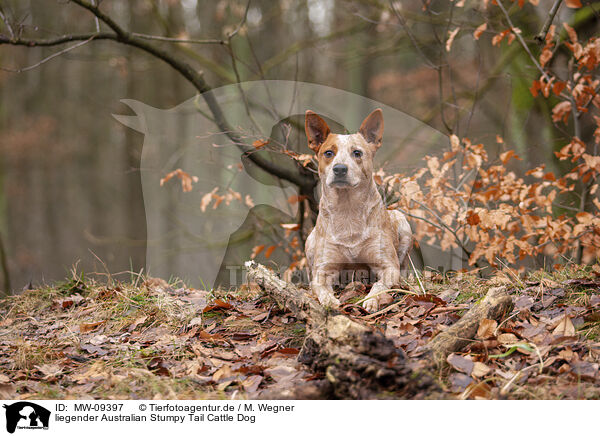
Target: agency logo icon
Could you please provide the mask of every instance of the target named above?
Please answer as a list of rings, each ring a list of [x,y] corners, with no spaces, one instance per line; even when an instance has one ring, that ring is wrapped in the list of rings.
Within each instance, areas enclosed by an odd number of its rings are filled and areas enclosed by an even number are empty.
[[[9,433],[14,433],[16,429],[48,429],[51,412],[45,408],[34,403],[25,401],[21,401],[8,405],[4,405],[6,417],[6,428]]]

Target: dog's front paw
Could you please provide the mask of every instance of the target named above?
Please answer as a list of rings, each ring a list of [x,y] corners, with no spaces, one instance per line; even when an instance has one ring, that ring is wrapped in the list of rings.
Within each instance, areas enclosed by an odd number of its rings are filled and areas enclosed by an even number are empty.
[[[379,308],[379,304],[378,297],[376,296],[367,296],[367,300],[364,301],[362,305],[367,311],[371,313],[376,312]]]
[[[332,293],[326,292],[322,292],[318,294],[318,299],[321,304],[326,307],[333,308],[337,308],[340,306],[340,302]]]
[[[383,306],[392,302],[392,298],[387,289],[383,286],[378,283],[374,284],[362,305],[368,312],[372,313],[377,311]]]

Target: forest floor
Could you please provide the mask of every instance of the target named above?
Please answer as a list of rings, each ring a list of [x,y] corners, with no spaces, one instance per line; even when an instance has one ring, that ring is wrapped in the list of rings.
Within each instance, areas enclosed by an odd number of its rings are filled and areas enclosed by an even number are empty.
[[[208,292],[184,287],[179,283],[133,276],[120,282],[113,277],[104,283],[74,274],[72,279],[60,284],[31,290],[0,300],[0,399],[243,399],[260,398],[262,393],[325,377],[311,372],[296,360],[304,338],[306,327],[264,294],[256,284],[245,285],[233,290]],[[427,341],[453,323],[494,286],[507,286],[514,300],[514,310],[502,321],[482,320],[476,337],[466,349],[447,358],[448,365],[434,374],[445,398],[570,399],[600,399],[600,275],[592,268],[568,267],[555,273],[531,272],[524,278],[509,275],[484,280],[472,274],[450,277],[434,275],[419,282],[413,279],[392,295],[388,306],[375,315],[366,314],[356,303],[365,295],[360,286],[350,286],[339,293],[345,314],[381,330],[412,359],[418,360]]]

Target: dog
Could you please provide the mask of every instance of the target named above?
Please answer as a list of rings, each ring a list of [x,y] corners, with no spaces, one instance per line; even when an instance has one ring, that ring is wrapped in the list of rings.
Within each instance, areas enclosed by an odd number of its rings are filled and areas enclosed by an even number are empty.
[[[399,283],[402,270],[408,271],[409,252],[412,245],[412,231],[404,214],[397,210],[387,210],[373,178],[373,157],[382,144],[384,123],[381,109],[376,109],[363,120],[358,133],[346,135],[332,133],[324,120],[312,111],[308,110],[305,115],[305,127],[309,148],[316,153],[321,189],[321,196],[316,224],[306,240],[305,251],[310,273],[310,288],[323,306],[338,307],[340,303],[333,294],[333,285],[340,277],[340,272],[367,267],[377,278],[362,306],[368,311],[378,311],[384,293]]]

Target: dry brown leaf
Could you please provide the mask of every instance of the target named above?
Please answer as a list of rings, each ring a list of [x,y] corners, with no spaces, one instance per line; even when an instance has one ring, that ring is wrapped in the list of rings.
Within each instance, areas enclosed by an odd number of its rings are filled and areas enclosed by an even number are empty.
[[[495,331],[498,325],[495,320],[487,319],[482,319],[480,322],[479,327],[477,331],[476,337],[479,339],[488,339],[495,336]]]
[[[199,332],[198,333],[198,338],[205,341],[220,341],[224,340],[224,337],[220,334],[219,333],[211,334],[203,330]]]
[[[485,364],[481,362],[474,362],[474,366],[472,372],[471,371],[471,376],[478,378],[480,378],[486,376],[491,370],[491,368]]]
[[[215,310],[229,310],[233,308],[233,305],[220,299],[216,299],[212,304],[208,305],[204,308],[202,312],[204,313],[209,312]]]
[[[195,326],[201,326],[202,324],[202,320],[203,320],[201,316],[200,316],[193,318],[188,324],[188,328],[191,328]]]
[[[180,179],[183,192],[188,192],[192,191],[192,184],[198,182],[198,176],[191,176],[186,172],[179,168],[169,173],[164,177],[160,179],[160,186],[162,186],[168,181],[174,177],[176,177]]]
[[[447,361],[451,366],[457,370],[462,372],[470,376],[474,368],[474,362],[462,356],[452,353],[447,357]]]
[[[576,362],[572,362],[571,366],[573,373],[585,380],[593,381],[597,380],[598,376],[599,365],[598,363],[594,363],[583,361]]]
[[[269,259],[273,252],[277,247],[276,245],[271,245],[273,246],[269,246],[265,251],[265,253],[264,255],[266,259]]]
[[[490,399],[492,396],[492,391],[489,385],[485,382],[481,382],[474,385],[468,387],[463,394],[461,398],[466,399],[468,398],[473,399]]]
[[[53,379],[57,376],[62,373],[62,367],[57,364],[43,364],[41,365],[36,365],[35,368],[39,370],[43,375],[45,380],[46,379]]]
[[[264,375],[271,377],[275,382],[280,383],[290,381],[297,377],[299,373],[297,369],[290,366],[281,365],[269,368],[264,371]]]
[[[556,336],[575,336],[575,328],[569,316],[565,315],[560,321],[554,329],[552,333]]]
[[[484,23],[479,26],[476,29],[473,34],[475,40],[478,40],[486,29],[487,29],[487,23]]]
[[[554,106],[552,110],[552,120],[556,123],[562,120],[562,121],[566,122],[568,116],[571,112],[571,102],[567,101],[563,101]]]
[[[543,68],[552,57],[553,56],[553,52],[551,48],[545,47],[540,55],[540,63]]]
[[[558,357],[565,360],[570,361],[573,359],[574,354],[573,350],[569,347],[563,350],[562,350],[558,353]]]
[[[264,378],[260,375],[251,375],[244,380],[240,383],[246,392],[253,393],[257,391],[259,386],[263,379]]]
[[[462,392],[470,385],[475,381],[472,378],[466,375],[461,373],[454,372],[450,374],[449,379],[451,384],[451,388],[453,392],[457,393]]]
[[[265,249],[265,245],[263,244],[264,245],[260,245],[253,247],[251,256],[251,259],[253,259]]]
[[[212,380],[217,383],[226,378],[232,377],[233,373],[232,368],[228,365],[224,365],[216,371],[215,372],[212,376]]]
[[[83,323],[79,325],[79,329],[80,333],[87,333],[92,331],[98,327],[106,322],[107,321],[98,321],[100,322],[90,323]]]
[[[291,204],[295,204],[300,202],[308,198],[308,196],[304,195],[293,195],[288,198],[288,202]]]
[[[453,30],[448,32],[448,38],[446,42],[446,51],[448,52],[450,51],[454,40],[460,29],[461,28],[457,28]]]
[[[259,149],[263,147],[268,144],[269,144],[270,141],[268,140],[255,140],[252,145],[255,149]]]
[[[218,189],[218,186],[211,191],[212,192],[206,193],[201,199],[200,206],[201,212],[205,212],[207,208],[210,204],[212,200]]]
[[[128,332],[133,332],[137,327],[145,322],[147,318],[147,316],[143,316],[136,318],[132,324],[128,327]]]
[[[519,340],[516,335],[515,335],[511,333],[505,333],[498,335],[497,339],[500,344],[504,345],[508,345],[513,344],[519,342]]]
[[[108,339],[109,338],[105,335],[99,335],[92,337],[89,341],[90,344],[95,345],[97,346],[105,343]]]

